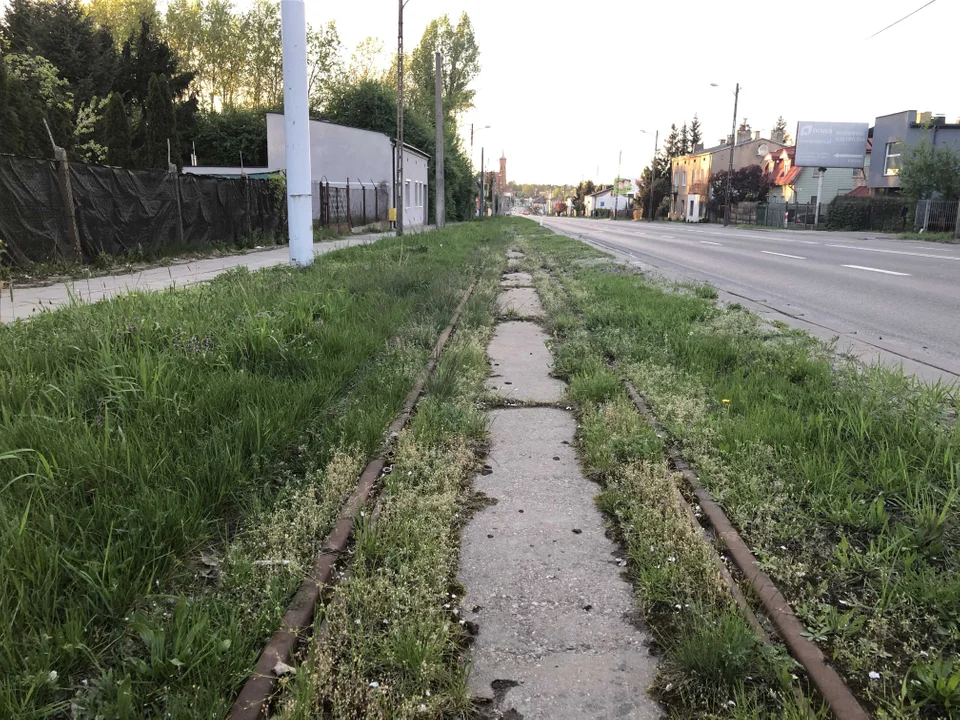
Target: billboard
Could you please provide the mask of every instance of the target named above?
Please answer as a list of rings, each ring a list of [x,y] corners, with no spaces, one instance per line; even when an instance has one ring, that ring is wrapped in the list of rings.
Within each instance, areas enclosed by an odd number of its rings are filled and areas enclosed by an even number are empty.
[[[848,168],[863,168],[864,164],[869,125],[865,123],[833,122],[798,122],[795,165],[803,167]]]
[[[616,194],[622,196],[632,195],[635,194],[635,187],[638,183],[633,180],[624,178],[618,178],[616,185]]]

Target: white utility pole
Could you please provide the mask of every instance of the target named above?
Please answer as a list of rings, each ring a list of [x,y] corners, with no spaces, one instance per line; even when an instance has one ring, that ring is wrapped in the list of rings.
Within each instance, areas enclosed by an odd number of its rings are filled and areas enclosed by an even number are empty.
[[[437,228],[443,228],[445,224],[445,205],[443,115],[442,96],[443,92],[442,81],[442,55],[437,51],[435,55],[436,69],[435,93],[436,133],[436,148],[435,171],[436,175],[435,186],[435,202],[436,224]]]
[[[295,265],[306,266],[313,262],[311,168],[308,102],[307,93],[306,28],[304,0],[281,0],[282,51],[284,98],[285,153],[287,180],[287,200],[290,262]]]
[[[396,236],[402,236],[404,231],[404,171],[403,167],[404,153],[404,121],[403,112],[404,98],[403,93],[404,87],[403,83],[404,61],[403,36],[403,12],[405,4],[405,0],[398,0],[398,53],[397,84],[398,90],[397,119],[397,161],[396,165],[397,175],[395,179],[396,213]]]
[[[827,169],[822,167],[818,169],[818,189],[817,200],[815,210],[815,229],[819,229],[819,222],[821,201],[823,190],[823,181],[826,170]]]

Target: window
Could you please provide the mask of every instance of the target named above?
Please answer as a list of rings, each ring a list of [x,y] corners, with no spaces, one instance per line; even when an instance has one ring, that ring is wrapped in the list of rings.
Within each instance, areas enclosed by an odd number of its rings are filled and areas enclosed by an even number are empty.
[[[900,171],[901,165],[902,141],[894,141],[886,144],[886,152],[884,168],[884,175],[889,176],[898,175]]]
[[[422,194],[422,190],[421,183],[417,181],[416,186],[416,206],[419,207],[422,205],[421,198]]]
[[[404,186],[404,194],[405,198],[404,205],[405,208],[411,208],[411,200],[410,196],[411,184],[409,180],[406,180]]]

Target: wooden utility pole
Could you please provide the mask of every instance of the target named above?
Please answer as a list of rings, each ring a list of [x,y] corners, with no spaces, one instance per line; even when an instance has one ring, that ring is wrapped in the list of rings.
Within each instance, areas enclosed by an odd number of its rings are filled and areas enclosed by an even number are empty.
[[[74,260],[81,263],[83,256],[76,216],[69,166],[66,150],[56,144],[46,120],[44,117],[43,122],[52,146],[57,167],[57,177],[63,205],[65,225],[70,244],[75,254]]]
[[[442,83],[442,54],[436,51],[435,55],[436,69],[435,93],[436,133],[436,147],[435,170],[436,175],[435,190],[436,225],[438,229],[444,227],[445,221],[445,196],[444,173],[444,159]]]

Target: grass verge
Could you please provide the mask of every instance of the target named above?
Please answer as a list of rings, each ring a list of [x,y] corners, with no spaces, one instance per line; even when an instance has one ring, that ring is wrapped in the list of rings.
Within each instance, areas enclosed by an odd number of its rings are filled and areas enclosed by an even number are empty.
[[[643,487],[654,487],[656,451],[648,434],[615,432],[625,413],[612,378],[601,381],[608,362],[614,361],[632,379],[700,475],[794,607],[810,634],[862,701],[880,717],[957,717],[960,686],[960,626],[955,608],[960,607],[960,533],[957,522],[960,431],[956,422],[958,401],[955,389],[923,385],[883,367],[862,371],[804,333],[767,325],[738,306],[716,307],[708,290],[660,282],[611,263],[597,263],[598,253],[583,244],[528,227],[529,243],[558,283],[539,273],[538,282],[556,339],[556,372],[568,380],[584,414],[581,438],[585,455],[608,484],[604,494],[632,548],[641,601],[670,599],[685,607],[684,592],[663,562],[666,539],[643,546],[655,526],[641,497],[656,498]],[[705,638],[681,652],[668,628],[662,694],[671,681],[669,657],[697,659],[696,647],[711,647]],[[700,683],[697,698],[710,702],[712,683]],[[630,542],[632,518],[640,518],[636,541]],[[689,666],[679,677],[699,677]]]
[[[396,239],[323,255],[306,271],[280,267],[256,273],[235,270],[206,285],[155,293],[134,293],[110,301],[68,308],[0,329],[0,616],[0,717],[208,717],[224,714],[336,514],[363,461],[376,447],[469,282],[502,248],[500,222],[460,226],[407,241],[403,255]]]
[[[470,481],[482,463],[482,444],[486,436],[486,417],[479,405],[487,370],[485,349],[493,323],[499,271],[479,284],[408,428],[399,436],[392,470],[384,482],[378,518],[360,527],[348,576],[337,587],[327,605],[318,611],[317,622],[326,621],[323,635],[306,650],[306,660],[286,689],[278,716],[286,720],[303,720],[314,717],[415,718],[447,718],[468,716],[471,707],[462,652],[467,635],[455,609],[463,592],[456,582],[460,523],[464,521]]]
[[[901,233],[896,237],[902,239],[919,240],[931,242],[948,243],[957,243],[958,241],[952,232],[930,232],[926,233],[918,232],[907,232]]]

